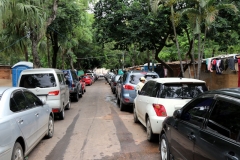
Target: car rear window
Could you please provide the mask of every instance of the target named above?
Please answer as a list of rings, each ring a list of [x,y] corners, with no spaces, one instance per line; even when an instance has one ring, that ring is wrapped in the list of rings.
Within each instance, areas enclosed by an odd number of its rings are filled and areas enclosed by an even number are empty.
[[[55,87],[56,85],[56,81],[54,76],[51,72],[50,74],[34,74],[22,75],[21,79],[20,80],[20,87],[30,88],[34,88],[38,87],[43,88]]]
[[[178,83],[174,84],[170,83],[172,84],[163,84],[162,89],[162,91],[160,97],[163,98],[193,98],[202,93],[208,90],[205,84],[206,83]]]
[[[130,76],[129,83],[137,85],[138,84],[140,80],[138,80],[142,77],[145,77],[146,80],[155,79],[153,78],[158,78],[159,76],[158,75],[150,74],[146,74],[146,72],[142,72],[144,73],[131,74]]]

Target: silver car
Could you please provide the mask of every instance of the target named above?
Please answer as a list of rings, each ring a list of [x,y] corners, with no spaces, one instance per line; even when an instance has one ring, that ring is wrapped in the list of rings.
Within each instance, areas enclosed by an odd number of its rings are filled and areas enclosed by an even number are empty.
[[[28,154],[43,137],[50,138],[53,136],[54,128],[54,116],[50,107],[42,101],[34,94],[30,91],[25,88],[17,87],[0,87],[0,160],[8,160],[13,159],[24,160],[24,157],[28,155]]]

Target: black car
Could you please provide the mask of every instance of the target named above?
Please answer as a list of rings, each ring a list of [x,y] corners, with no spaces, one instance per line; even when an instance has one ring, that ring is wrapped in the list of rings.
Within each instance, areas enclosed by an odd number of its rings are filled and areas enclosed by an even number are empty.
[[[162,160],[176,159],[197,160],[236,160],[240,159],[240,88],[228,88],[205,92],[192,100],[180,109],[174,112],[173,116],[166,118],[163,123],[163,127],[159,137],[160,139],[159,148]]]

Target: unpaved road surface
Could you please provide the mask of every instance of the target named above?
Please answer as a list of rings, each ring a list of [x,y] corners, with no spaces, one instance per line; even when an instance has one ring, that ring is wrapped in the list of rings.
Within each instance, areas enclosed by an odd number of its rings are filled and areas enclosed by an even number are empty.
[[[105,83],[105,79],[101,78],[91,86],[87,86],[86,92],[78,102],[71,102],[71,109],[65,111],[65,120],[59,120],[55,117],[55,130],[53,138],[49,139],[43,139],[26,158],[29,160],[136,160],[151,160],[160,159],[158,148],[158,141],[154,142],[148,142],[146,139],[146,132],[144,127],[140,124],[135,124],[133,121],[133,114],[129,111],[121,112],[116,104],[116,98],[112,93],[109,85]]]

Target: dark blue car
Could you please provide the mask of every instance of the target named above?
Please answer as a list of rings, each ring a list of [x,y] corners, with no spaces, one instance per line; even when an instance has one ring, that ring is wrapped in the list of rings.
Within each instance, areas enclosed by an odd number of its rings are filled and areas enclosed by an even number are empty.
[[[69,88],[70,96],[71,100],[75,100],[77,102],[79,99],[79,97],[83,97],[82,96],[84,92],[83,92],[81,84],[78,78],[75,70],[70,70],[70,69],[68,70],[63,70],[64,76],[67,82]]]

